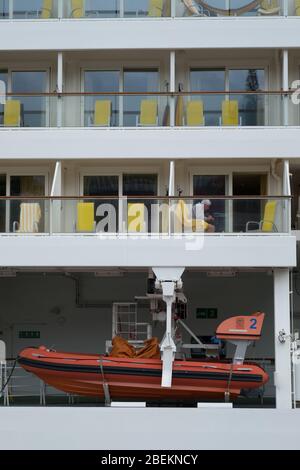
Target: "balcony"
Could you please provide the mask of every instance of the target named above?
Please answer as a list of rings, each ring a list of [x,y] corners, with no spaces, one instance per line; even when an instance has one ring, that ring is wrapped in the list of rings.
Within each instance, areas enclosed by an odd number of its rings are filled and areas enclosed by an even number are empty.
[[[82,19],[133,18],[155,19],[160,18],[193,18],[242,16],[253,17],[288,16],[299,16],[299,2],[286,0],[214,0],[134,0],[84,0],[80,1],[68,0],[25,0],[0,0],[0,19],[30,19],[46,20],[53,19],[68,18],[78,20]]]
[[[299,126],[299,105],[293,104],[290,92],[251,92],[247,93],[233,92],[207,93],[203,92],[185,93],[109,93],[104,94],[90,93],[66,94],[38,94],[14,95],[8,94],[6,104],[0,107],[1,158],[48,158],[52,159],[117,158],[171,158],[275,158],[298,158]]]
[[[48,51],[101,50],[154,50],[164,49],[175,50],[189,49],[242,48],[299,48],[299,10],[297,0],[255,0],[251,2],[240,0],[175,0],[170,4],[162,2],[162,7],[154,6],[160,4],[160,0],[119,0],[121,1],[97,0],[76,1],[77,7],[72,8],[72,1],[46,0],[2,0],[2,9],[0,4],[0,40],[1,50],[9,51],[38,50]],[[243,32],[249,29],[252,33],[247,35]]]
[[[216,127],[257,127],[280,126],[299,126],[299,105],[293,100],[293,92],[237,91],[225,91],[215,92],[198,91],[194,92],[178,92],[170,93],[146,92],[142,93],[128,92],[85,93],[33,93],[19,94],[7,93],[3,99],[5,103],[0,106],[0,125],[2,129],[9,128],[82,127],[87,128],[91,127],[100,129],[120,127],[131,128],[184,127],[191,128]]]
[[[208,196],[214,205],[215,210],[212,218],[206,215],[204,201],[205,196],[197,197],[106,197],[43,197],[1,198],[0,266],[149,266],[153,265],[188,266],[238,266],[245,267],[292,266],[295,262],[295,237],[291,236],[290,225],[290,198],[277,196],[243,197],[220,197]]]

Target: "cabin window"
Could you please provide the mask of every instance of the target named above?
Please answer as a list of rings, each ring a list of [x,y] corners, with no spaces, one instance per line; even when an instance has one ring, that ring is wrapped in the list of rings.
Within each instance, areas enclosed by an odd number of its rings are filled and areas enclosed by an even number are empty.
[[[41,94],[47,91],[47,71],[12,71],[11,76],[11,83],[12,93],[17,94],[12,99],[20,99],[22,106],[22,125],[26,127],[46,127],[46,121],[48,97],[42,96],[21,96],[25,93],[36,93]]]
[[[190,92],[198,91],[207,92],[209,93],[197,96],[192,96],[191,99],[203,100],[205,120],[205,125],[210,126],[220,126],[222,115],[222,104],[224,100],[234,100],[238,101],[239,121],[241,125],[250,126],[254,126],[265,125],[266,96],[260,94],[254,95],[246,92],[257,92],[265,90],[265,69],[235,69],[231,68],[217,69],[200,69],[192,68],[190,71]],[[230,94],[232,91],[241,93]]]
[[[85,96],[84,101],[84,125],[87,127],[95,124],[95,108],[97,100],[109,100],[111,103],[111,109],[110,126],[119,126],[119,118],[120,100],[119,96],[106,94],[109,93],[119,93],[120,72],[112,70],[102,71],[84,71],[84,91],[87,93],[92,93],[97,95]],[[105,95],[101,95],[101,93],[105,93]]]
[[[262,217],[262,213],[265,201],[258,199],[245,198],[247,199],[236,200],[233,204],[233,228],[235,232],[245,231],[245,229],[247,222],[252,221],[259,222]],[[267,174],[248,174],[238,173],[233,175],[233,196],[263,196],[267,194]]]

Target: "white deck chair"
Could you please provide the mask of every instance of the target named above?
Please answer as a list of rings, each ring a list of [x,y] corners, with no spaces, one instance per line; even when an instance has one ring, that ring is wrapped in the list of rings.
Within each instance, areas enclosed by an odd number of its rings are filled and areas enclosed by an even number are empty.
[[[19,222],[13,222],[13,233],[39,233],[39,223],[41,219],[41,210],[39,202],[30,203],[26,202],[27,203],[21,203],[20,208],[20,218]]]

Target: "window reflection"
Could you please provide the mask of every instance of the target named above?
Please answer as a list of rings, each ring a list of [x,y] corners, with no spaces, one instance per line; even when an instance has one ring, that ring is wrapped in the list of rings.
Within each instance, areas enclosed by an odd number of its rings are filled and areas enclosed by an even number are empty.
[[[120,75],[119,71],[86,71],[84,74],[84,91],[90,93],[100,93],[119,92],[119,81]],[[100,96],[85,96],[84,101],[84,126],[91,126],[96,124],[95,113],[96,102],[99,100],[110,101],[111,107],[110,126],[119,126],[119,96],[110,95]]]
[[[46,127],[46,112],[48,99],[44,96],[22,96],[23,93],[45,93],[47,90],[47,71],[12,71],[12,91],[15,95],[13,99],[21,101],[21,121],[25,127]],[[21,96],[16,96],[19,92]]]
[[[157,69],[139,70],[132,69],[124,71],[124,92],[131,92],[140,93],[147,92],[157,92],[159,88],[159,74]],[[123,122],[124,126],[137,126],[140,113],[141,102],[148,99],[157,100],[157,97],[153,96],[141,95],[136,96],[132,95],[133,96],[124,96],[124,113]]]
[[[8,18],[9,14],[9,0],[0,0],[0,18],[4,19]]]
[[[192,92],[197,91],[209,92],[199,96],[193,95],[191,99],[203,101],[205,121],[205,125],[210,126],[216,126],[220,125],[222,112],[222,103],[226,100],[233,100],[238,101],[239,121],[243,126],[254,126],[265,125],[265,117],[266,97],[263,95],[247,94],[247,92],[257,92],[265,90],[265,74],[264,69],[191,69],[190,74],[190,88]],[[241,91],[241,94],[229,94],[233,91]],[[213,92],[221,92],[225,92],[220,94],[213,94]]]
[[[109,18],[118,17],[120,12],[119,7],[120,0],[85,0],[85,17],[96,17]]]
[[[252,94],[247,96],[246,94],[244,95],[234,95],[233,99],[239,100],[239,111],[242,121],[242,125],[249,126],[255,126],[264,125],[264,111],[265,97],[262,95],[256,95]],[[264,70],[255,69],[241,70],[229,70],[229,83],[230,91],[235,91],[256,92],[264,90],[265,86],[265,77]]]
[[[42,16],[44,1],[42,0],[14,0],[13,3],[13,12],[14,18],[18,19],[19,18],[38,18]]]
[[[202,70],[192,69],[190,75],[191,91],[198,91],[219,92],[225,90],[225,70],[210,70],[204,69]],[[208,94],[210,95],[202,95],[198,96],[194,95],[192,99],[199,99],[203,101],[205,121],[205,125],[210,126],[218,126],[220,121],[222,102],[225,96],[221,95]]]

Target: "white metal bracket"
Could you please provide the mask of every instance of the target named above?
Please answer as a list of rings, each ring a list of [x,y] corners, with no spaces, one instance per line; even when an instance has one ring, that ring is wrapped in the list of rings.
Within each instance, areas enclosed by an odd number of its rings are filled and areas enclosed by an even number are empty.
[[[162,377],[161,386],[169,389],[172,385],[172,372],[176,349],[175,343],[173,339],[172,320],[172,305],[176,298],[175,289],[179,284],[182,288],[181,278],[184,268],[153,268],[154,273],[162,289],[163,300],[166,302],[166,329],[165,334],[160,346],[162,354]]]

